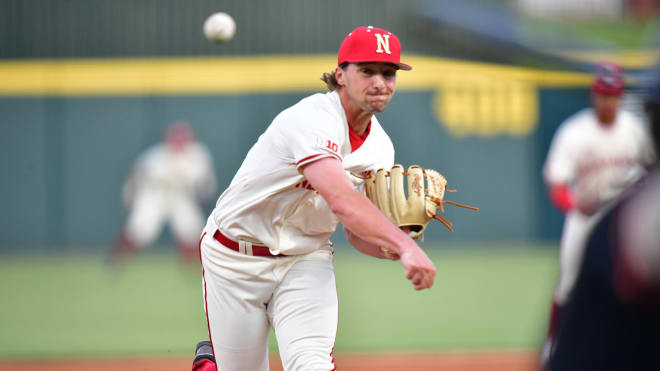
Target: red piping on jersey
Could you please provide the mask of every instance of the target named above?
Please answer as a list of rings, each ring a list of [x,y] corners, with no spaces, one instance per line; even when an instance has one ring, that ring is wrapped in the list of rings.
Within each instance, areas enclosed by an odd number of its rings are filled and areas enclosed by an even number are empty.
[[[335,362],[335,358],[334,351],[336,343],[336,339],[338,328],[336,327],[335,331],[335,335],[333,345],[330,354],[331,358],[331,362],[333,366],[333,367],[332,371],[336,371],[337,370],[337,366]],[[336,322],[338,325],[339,321],[339,317],[340,313],[339,308],[340,304],[338,300],[337,302],[337,320]],[[335,284],[336,297],[338,297],[338,294],[336,285]],[[334,249],[332,249],[332,253],[334,254]]]
[[[204,302],[206,319],[209,337],[209,339],[214,357],[214,363],[217,370],[217,361],[215,357],[213,342],[211,335],[211,331],[208,312],[207,293],[207,288],[205,274],[205,270],[203,266],[202,260],[201,247],[202,242],[207,232],[204,232],[199,242],[199,252],[200,262],[202,266],[202,271],[204,290]]]
[[[302,159],[296,163],[298,165],[309,160],[319,156],[323,154],[316,154],[314,155],[313,155],[306,157]]]
[[[361,146],[365,141],[370,132],[371,125],[371,121],[369,121],[368,125],[365,131],[362,135],[360,135],[356,132],[349,126],[349,138],[351,146],[351,152],[354,152],[361,147]]]
[[[305,163],[310,162],[312,162],[310,160],[314,159],[320,156],[326,157],[330,156],[334,156],[335,157],[339,160],[341,161],[341,157],[337,154],[328,152],[326,153],[321,153],[313,155],[311,155],[302,159],[296,163],[296,166],[299,166]]]

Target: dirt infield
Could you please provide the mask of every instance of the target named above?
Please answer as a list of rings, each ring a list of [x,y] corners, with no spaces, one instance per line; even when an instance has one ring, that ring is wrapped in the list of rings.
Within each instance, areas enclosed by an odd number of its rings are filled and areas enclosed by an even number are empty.
[[[377,355],[362,355],[352,354],[338,355],[336,362],[338,371],[424,371],[439,370],[462,371],[538,371],[536,354],[528,351],[490,351],[488,352],[459,352]],[[64,360],[50,361],[0,361],[0,371],[150,371],[181,371],[190,370],[191,359],[133,359],[111,360],[86,360],[68,361]],[[282,367],[277,357],[272,357],[270,364],[270,371],[282,371]]]

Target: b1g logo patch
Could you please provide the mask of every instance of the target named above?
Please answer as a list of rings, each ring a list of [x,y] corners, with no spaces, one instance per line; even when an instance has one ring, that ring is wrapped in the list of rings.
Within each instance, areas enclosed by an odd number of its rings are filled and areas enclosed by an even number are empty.
[[[316,142],[317,147],[329,150],[335,153],[337,153],[339,149],[339,146],[335,143],[330,140],[327,139],[317,138],[317,144]]]

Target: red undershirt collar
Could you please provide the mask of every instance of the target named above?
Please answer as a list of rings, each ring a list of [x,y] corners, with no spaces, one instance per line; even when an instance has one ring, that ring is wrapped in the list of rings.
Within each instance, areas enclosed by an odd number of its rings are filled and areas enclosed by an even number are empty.
[[[355,152],[363,144],[370,132],[371,125],[371,121],[369,121],[369,123],[365,131],[362,135],[357,134],[349,125],[349,136],[351,147],[351,152]]]

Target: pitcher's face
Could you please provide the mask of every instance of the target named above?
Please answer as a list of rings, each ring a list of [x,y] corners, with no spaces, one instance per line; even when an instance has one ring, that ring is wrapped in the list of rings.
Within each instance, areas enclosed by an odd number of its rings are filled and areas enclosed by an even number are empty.
[[[366,63],[350,64],[344,69],[338,68],[337,78],[338,82],[345,87],[347,95],[353,106],[358,107],[364,112],[375,113],[381,112],[387,107],[394,93],[396,84],[396,73],[398,68],[394,65],[387,63],[376,62],[372,63]]]

